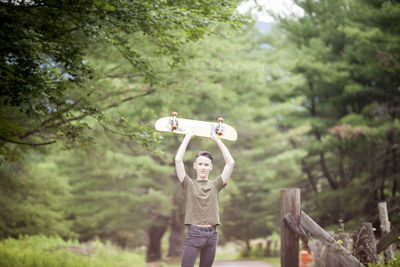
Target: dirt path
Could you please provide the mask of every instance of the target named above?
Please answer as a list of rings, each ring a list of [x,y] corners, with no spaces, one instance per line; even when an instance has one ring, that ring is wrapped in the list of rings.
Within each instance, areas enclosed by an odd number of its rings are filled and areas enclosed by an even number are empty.
[[[213,267],[271,267],[273,266],[269,264],[261,261],[215,261],[213,265]]]

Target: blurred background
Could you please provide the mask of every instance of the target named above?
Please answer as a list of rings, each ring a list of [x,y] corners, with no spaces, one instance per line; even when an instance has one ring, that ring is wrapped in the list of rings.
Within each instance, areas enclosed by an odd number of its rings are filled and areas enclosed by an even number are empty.
[[[232,0],[210,1],[173,0],[157,1],[99,0],[95,1],[3,0],[0,4],[1,23],[0,28],[0,101],[0,260],[5,264],[20,261],[28,266],[42,257],[58,263],[65,248],[76,253],[66,260],[65,266],[90,266],[144,266],[145,262],[179,261],[186,229],[183,224],[184,200],[174,167],[174,157],[183,136],[157,132],[153,128],[156,120],[177,111],[180,117],[214,122],[220,116],[238,131],[238,141],[224,141],[237,163],[227,187],[220,193],[220,258],[279,256],[279,209],[280,188],[301,187],[302,208],[326,230],[339,230],[339,220],[343,220],[345,230],[350,231],[363,221],[372,222],[379,234],[378,202],[387,201],[391,225],[400,224],[400,120],[400,5],[398,1],[361,0],[236,1]],[[211,177],[217,177],[222,171],[224,161],[216,145],[204,138],[194,138],[185,156],[186,171],[193,177],[192,163],[197,150],[210,150],[216,158]],[[31,250],[27,255],[22,248]]]

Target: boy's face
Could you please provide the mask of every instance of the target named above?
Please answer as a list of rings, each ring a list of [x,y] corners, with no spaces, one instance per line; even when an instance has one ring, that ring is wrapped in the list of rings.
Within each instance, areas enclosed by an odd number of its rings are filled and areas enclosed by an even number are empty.
[[[197,177],[201,179],[208,179],[209,172],[211,171],[213,167],[212,162],[210,159],[204,156],[197,157],[194,163],[193,166],[197,173]]]

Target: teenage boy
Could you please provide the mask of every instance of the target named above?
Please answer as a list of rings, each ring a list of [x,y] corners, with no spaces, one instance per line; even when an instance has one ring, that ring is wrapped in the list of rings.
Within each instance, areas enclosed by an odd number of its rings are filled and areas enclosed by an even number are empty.
[[[183,250],[181,267],[193,267],[200,252],[200,263],[199,267],[211,267],[214,261],[218,240],[217,225],[220,225],[218,202],[218,194],[225,186],[232,173],[235,162],[228,150],[221,140],[215,136],[209,139],[216,143],[221,151],[226,164],[221,175],[216,180],[209,180],[209,174],[213,167],[213,158],[211,154],[205,151],[201,151],[197,153],[193,167],[196,171],[197,175],[197,179],[192,179],[186,174],[183,161],[184,156],[188,145],[191,139],[196,136],[190,134],[185,136],[179,148],[175,158],[176,172],[183,188],[186,202],[184,224],[189,226]]]

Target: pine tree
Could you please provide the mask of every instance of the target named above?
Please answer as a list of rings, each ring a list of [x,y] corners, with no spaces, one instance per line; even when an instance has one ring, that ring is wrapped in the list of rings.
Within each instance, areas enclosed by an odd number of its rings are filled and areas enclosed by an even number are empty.
[[[354,220],[351,227],[365,216],[371,216],[378,200],[378,187],[382,188],[380,200],[392,200],[385,197],[384,181],[397,175],[397,164],[393,160],[397,158],[397,151],[391,148],[398,140],[390,129],[396,129],[398,113],[395,108],[398,95],[398,78],[393,72],[395,65],[385,65],[384,60],[398,50],[398,31],[396,32],[395,20],[391,20],[398,11],[398,3],[379,4],[373,1],[300,1],[296,3],[304,9],[305,14],[302,18],[281,20],[281,24],[298,56],[294,73],[301,74],[306,82],[299,85],[295,93],[307,96],[303,104],[307,111],[290,120],[309,120],[313,128],[304,143],[296,145],[307,147],[308,155],[302,161],[303,168],[308,180],[308,188],[313,191],[309,205],[322,224],[336,223],[339,218],[349,221]],[[396,182],[392,182],[392,197],[398,191]]]

